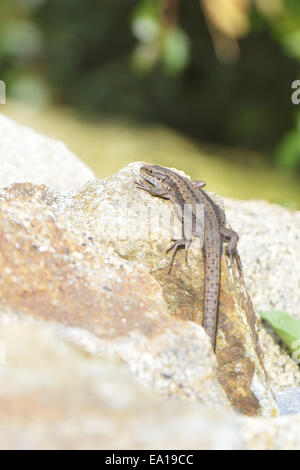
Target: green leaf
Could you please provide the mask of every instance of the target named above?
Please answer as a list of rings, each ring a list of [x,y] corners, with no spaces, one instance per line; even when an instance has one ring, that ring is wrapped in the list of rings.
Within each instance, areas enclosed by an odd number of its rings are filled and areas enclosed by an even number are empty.
[[[280,165],[287,168],[295,168],[300,162],[300,133],[299,129],[294,129],[289,132],[281,141],[276,153],[276,159],[279,164]]]
[[[291,353],[296,357],[294,358],[300,360],[300,319],[295,318],[291,315],[281,311],[266,311],[264,312],[260,312],[262,318],[268,322],[274,329],[279,336],[289,349]]]
[[[6,23],[1,29],[1,40],[4,53],[18,58],[27,59],[36,56],[41,52],[42,44],[42,35],[40,30],[32,21],[13,19],[15,20]]]
[[[132,65],[135,70],[140,73],[146,73],[150,71],[154,66],[159,56],[159,49],[157,43],[141,43],[136,47],[132,56]]]
[[[138,40],[144,43],[149,43],[156,39],[160,31],[160,27],[159,20],[160,20],[158,4],[157,0],[154,1],[150,0],[145,0],[138,4],[133,13],[131,21],[131,28],[133,33]]]
[[[289,55],[296,58],[296,59],[300,59],[300,30],[295,30],[297,31],[292,31],[291,33],[287,34],[283,37],[281,41],[288,55]]]
[[[189,40],[187,36],[183,31],[178,28],[171,28],[165,35],[163,43],[162,54],[162,60],[166,71],[171,74],[176,74],[181,72],[186,66],[189,60],[190,56],[190,45]]]

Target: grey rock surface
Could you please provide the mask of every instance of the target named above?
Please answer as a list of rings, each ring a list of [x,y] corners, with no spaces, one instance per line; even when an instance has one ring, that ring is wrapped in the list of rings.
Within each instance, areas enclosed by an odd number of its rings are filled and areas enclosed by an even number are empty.
[[[202,403],[213,409],[230,410],[227,398],[217,378],[215,357],[212,353],[210,342],[202,327],[194,323],[177,319],[169,314],[160,285],[143,266],[121,257],[111,248],[89,236],[85,226],[81,224],[75,229],[63,215],[58,215],[51,205],[52,200],[68,206],[70,195],[66,197],[43,186],[28,184],[14,184],[9,188],[0,190],[0,304],[2,308],[28,317],[80,328],[82,334],[73,338],[86,344],[87,350],[122,360],[135,377],[143,384],[167,397]],[[74,195],[80,199],[86,196],[84,191]]]
[[[239,248],[243,263],[245,279],[257,311],[281,310],[300,317],[300,211],[291,211],[282,207],[262,201],[242,201],[226,199],[225,204],[228,221],[240,235]]]
[[[296,415],[285,416],[281,416],[274,419],[268,418],[252,418],[243,417],[239,419],[241,427],[241,433],[249,450],[300,450],[300,435],[299,431],[300,425],[300,414],[294,414]]]
[[[170,276],[167,269],[168,257],[165,253],[172,237],[170,228],[172,224],[170,218],[173,213],[171,203],[150,196],[136,187],[135,182],[139,176],[139,170],[142,162],[134,162],[121,169],[118,173],[106,178],[102,181],[97,180],[89,182],[76,193],[71,193],[53,198],[51,204],[55,211],[59,213],[75,227],[90,234],[97,246],[111,247],[123,258],[142,265],[160,285],[170,313],[175,317],[184,320],[193,320],[195,329],[199,325],[202,330],[203,297],[201,301],[204,283],[202,252],[197,242],[191,246],[189,253],[189,265],[187,266],[182,253],[178,254]],[[275,416],[276,406],[266,376],[261,352],[257,339],[257,332],[254,313],[243,281],[239,274],[229,270],[223,256],[222,263],[222,281],[219,316],[220,320],[216,353],[217,369],[217,376],[224,389],[231,404],[239,412],[250,415],[260,414],[266,416]],[[174,225],[180,237],[181,226],[176,217]],[[206,356],[204,348],[202,357]],[[239,369],[239,374],[234,373]]]
[[[5,355],[1,356],[0,371],[0,449],[21,450],[60,449],[240,449],[245,447],[237,424],[229,414],[205,409],[199,405],[165,400],[137,383],[122,364],[103,357],[93,357],[71,346],[65,341],[58,338],[50,325],[41,325],[19,323],[2,326],[0,330],[1,345],[5,345]]]
[[[245,280],[258,315],[260,311],[281,310],[300,318],[300,211],[294,211],[263,201],[244,201],[225,199],[226,212],[228,221],[239,234],[239,250],[242,261]],[[286,350],[278,346],[278,339],[270,326],[264,324],[265,328],[261,325],[260,339],[264,352],[266,366],[272,388],[276,392],[289,388],[300,386],[300,368],[291,358]]]
[[[52,188],[61,191],[65,191],[75,189],[89,180],[95,178],[93,172],[81,161],[61,142],[37,133],[31,129],[20,125],[8,118],[0,114],[0,163],[1,167],[0,178],[0,186],[7,186],[13,183],[20,182],[31,182],[37,184],[47,184]]]
[[[0,449],[85,449],[89,448],[156,449],[300,449],[300,432],[299,394],[300,370],[279,347],[268,333],[262,336],[266,365],[282,416],[275,418],[250,418],[234,415],[216,384],[215,367],[211,359],[209,344],[200,326],[186,322],[182,330],[178,322],[178,334],[169,334],[172,328],[148,340],[149,331],[144,331],[145,339],[131,333],[114,341],[100,338],[86,329],[61,323],[48,323],[38,316],[34,319],[26,313],[3,308],[0,314]],[[2,281],[20,288],[20,309],[28,300],[32,279],[36,279],[34,293],[38,295],[30,305],[47,312],[47,305],[56,308],[60,307],[56,291],[47,288],[48,278],[35,276],[43,266],[57,267],[58,261],[74,274],[74,279],[68,277],[69,287],[75,287],[70,297],[77,302],[76,292],[81,300],[81,291],[76,284],[78,278],[87,279],[82,267],[86,262],[94,277],[87,284],[93,284],[101,274],[100,246],[92,249],[93,241],[86,238],[94,229],[95,219],[87,219],[84,209],[81,215],[76,212],[80,205],[91,214],[105,199],[107,189],[111,208],[118,202],[118,195],[111,190],[110,177],[101,183],[95,182],[77,192],[64,195],[49,191],[49,200],[36,197],[34,209],[36,220],[41,222],[38,231],[31,230],[32,214],[27,198],[16,203],[19,212],[11,212],[12,237],[21,230],[13,231],[13,223],[22,224],[29,247],[24,259],[23,247],[15,243],[10,253],[12,259],[23,260],[22,269],[13,273],[9,266]],[[299,317],[300,293],[299,239],[300,214],[262,201],[241,201],[225,200],[228,221],[240,235],[239,249],[243,262],[245,278],[257,310],[281,309]],[[94,177],[93,173],[60,143],[40,135],[0,115],[0,161],[2,166],[0,186],[7,186],[11,183],[28,181],[46,184],[59,191],[74,190]],[[126,265],[133,261],[121,242],[116,250],[106,247],[109,266],[113,269],[112,259],[120,265],[123,255],[127,255]],[[133,271],[138,273],[142,286],[147,273],[143,272],[143,253]],[[67,256],[55,249],[51,243],[53,235],[58,245],[62,240],[70,250]],[[125,191],[129,182],[126,172],[119,179],[120,187]],[[207,403],[219,404],[218,409],[206,409]],[[84,217],[86,233],[82,233],[81,221]],[[83,316],[86,311],[78,309],[78,319]],[[110,222],[109,209],[103,222]],[[46,224],[54,228],[52,235],[47,230]],[[165,268],[166,260],[162,258],[160,267]],[[168,371],[176,374],[175,383]],[[213,383],[212,395],[206,392]],[[132,247],[133,252],[139,249],[135,242]],[[89,255],[89,260],[85,260],[84,249]],[[47,219],[40,218],[39,209]],[[11,298],[17,299],[13,288]],[[122,223],[122,213],[116,224]],[[23,273],[27,284],[21,282]],[[7,213],[3,220],[8,225]],[[95,257],[95,266],[89,262]],[[294,389],[280,391],[288,386]],[[39,244],[31,243],[35,237]],[[181,376],[185,385],[181,389]],[[194,365],[188,358],[195,358]],[[182,333],[186,338],[182,345]],[[187,354],[182,355],[182,346]],[[196,378],[201,375],[201,384]],[[150,252],[147,262],[151,263]]]
[[[293,414],[300,413],[300,387],[295,387],[278,392],[275,396],[279,410],[281,415],[288,415]]]

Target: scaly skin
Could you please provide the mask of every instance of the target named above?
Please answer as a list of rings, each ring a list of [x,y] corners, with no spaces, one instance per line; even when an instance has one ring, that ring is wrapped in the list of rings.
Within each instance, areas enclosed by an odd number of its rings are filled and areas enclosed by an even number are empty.
[[[227,253],[231,259],[234,255],[240,270],[240,260],[236,248],[238,240],[238,234],[230,229],[226,228],[225,213],[208,195],[203,189],[205,182],[201,181],[192,182],[188,179],[169,169],[156,165],[144,165],[139,169],[142,180],[136,183],[139,188],[148,192],[153,196],[164,198],[172,201],[176,214],[182,223],[183,234],[181,239],[175,240],[173,244],[167,251],[172,250],[169,266],[170,273],[178,249],[185,248],[187,257],[187,251],[191,243],[193,236],[203,238],[203,249],[205,256],[205,274],[203,326],[209,336],[214,350],[216,345],[221,268],[222,242],[228,238]],[[204,208],[204,235],[202,226],[196,223],[196,208],[201,203]],[[192,208],[190,223],[185,226],[184,213],[184,208],[187,203]]]

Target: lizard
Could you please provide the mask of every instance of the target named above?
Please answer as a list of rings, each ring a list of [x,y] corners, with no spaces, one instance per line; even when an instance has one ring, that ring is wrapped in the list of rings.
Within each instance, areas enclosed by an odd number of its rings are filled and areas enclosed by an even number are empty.
[[[143,164],[140,169],[140,180],[135,182],[138,188],[143,190],[154,196],[170,200],[173,204],[174,210],[182,225],[182,239],[171,239],[174,243],[166,250],[172,252],[169,264],[169,274],[171,272],[176,253],[180,248],[185,248],[186,261],[188,262],[187,253],[194,236],[202,238],[203,242],[202,249],[204,253],[205,269],[203,326],[209,337],[214,351],[216,347],[216,342],[221,274],[221,259],[223,248],[223,242],[227,240],[226,252],[232,262],[234,257],[241,273],[241,264],[237,249],[237,245],[239,238],[238,234],[230,228],[226,228],[226,220],[225,213],[207,193],[203,188],[206,184],[203,180],[192,181],[176,172],[167,168],[157,165]],[[200,203],[204,207],[204,227],[196,223],[196,208]],[[187,234],[184,228],[185,222],[185,205],[191,206],[190,227]]]

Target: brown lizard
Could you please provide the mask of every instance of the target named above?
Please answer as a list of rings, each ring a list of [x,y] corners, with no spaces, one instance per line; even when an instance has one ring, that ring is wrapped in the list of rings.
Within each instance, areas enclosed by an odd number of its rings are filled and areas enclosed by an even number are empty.
[[[141,181],[136,182],[138,188],[146,191],[155,196],[171,200],[176,214],[182,223],[182,238],[178,239],[168,248],[167,252],[172,250],[169,266],[170,273],[178,249],[185,248],[187,262],[187,251],[192,241],[193,235],[204,240],[202,248],[205,256],[205,274],[203,326],[209,336],[214,350],[216,345],[216,340],[221,270],[222,241],[229,240],[226,251],[231,260],[235,257],[239,270],[241,270],[240,259],[236,248],[239,237],[235,231],[226,227],[226,220],[224,211],[219,207],[203,189],[206,183],[202,181],[191,181],[187,178],[180,175],[176,172],[158,165],[143,165],[140,170]],[[202,225],[196,222],[196,207],[201,204],[204,208],[204,234]],[[191,215],[187,230],[185,230],[186,221],[185,208],[189,204]]]

